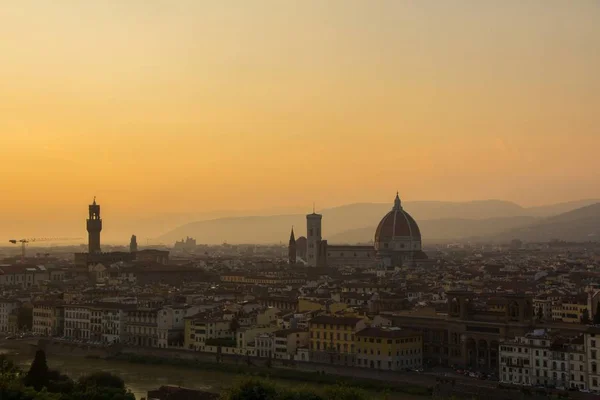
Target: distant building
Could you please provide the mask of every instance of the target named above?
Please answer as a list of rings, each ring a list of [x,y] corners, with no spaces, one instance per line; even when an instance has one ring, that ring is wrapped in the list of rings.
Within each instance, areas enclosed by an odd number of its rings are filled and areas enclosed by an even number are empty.
[[[196,250],[197,243],[195,239],[194,238],[186,237],[186,240],[182,239],[181,241],[176,241],[173,248],[175,250],[188,251],[192,251]]]
[[[90,254],[101,253],[100,237],[100,233],[102,229],[102,220],[100,216],[100,205],[96,204],[96,199],[94,196],[93,204],[89,205],[89,217],[87,220],[88,242],[88,251]]]
[[[291,265],[296,264],[296,241],[295,239],[293,227],[292,228],[289,241],[288,252],[288,258],[289,262]]]
[[[130,252],[133,253],[137,252],[138,251],[138,247],[136,235],[132,235],[130,242]]]
[[[412,265],[416,262],[426,260],[427,256],[422,250],[421,234],[417,223],[402,207],[400,199],[397,193],[392,210],[383,217],[375,231],[374,246],[332,245],[322,238],[322,215],[314,212],[306,216],[307,224],[307,238],[300,237],[292,242],[290,238],[289,255],[293,252],[301,259],[305,260],[310,267],[340,267],[344,266],[365,267],[371,267],[377,265],[384,267],[407,265]]]
[[[129,252],[122,251],[120,252],[101,252],[100,239],[100,233],[102,229],[102,220],[100,216],[100,205],[96,203],[96,199],[94,198],[93,204],[89,206],[89,216],[87,220],[88,242],[88,253],[74,253],[74,259],[75,265],[79,267],[87,267],[91,265],[95,265],[102,264],[106,266],[120,262],[131,262],[135,261],[154,262],[162,264],[168,264],[169,251],[153,250],[146,250],[138,251],[137,243],[137,239],[134,234],[131,238]]]

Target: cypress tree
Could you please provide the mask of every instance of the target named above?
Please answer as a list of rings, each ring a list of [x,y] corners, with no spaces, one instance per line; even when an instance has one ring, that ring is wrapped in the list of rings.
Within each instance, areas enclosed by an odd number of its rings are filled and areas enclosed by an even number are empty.
[[[49,378],[49,371],[46,358],[45,352],[42,350],[37,350],[33,361],[24,381],[25,385],[34,387],[38,391],[47,386]]]

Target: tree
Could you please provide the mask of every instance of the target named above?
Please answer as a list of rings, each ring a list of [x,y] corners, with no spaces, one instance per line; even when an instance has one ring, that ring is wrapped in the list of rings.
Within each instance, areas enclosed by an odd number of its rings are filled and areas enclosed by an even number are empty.
[[[7,358],[3,353],[0,357],[0,374],[4,377],[8,377],[15,378],[21,373],[21,369],[16,365],[15,365],[13,361]]]
[[[277,400],[278,396],[278,390],[274,385],[255,379],[249,379],[234,387],[223,397],[226,400]]]
[[[365,395],[361,390],[343,385],[339,385],[334,387],[330,388],[326,391],[326,400],[366,400],[367,397]]]
[[[581,323],[585,325],[589,325],[590,324],[590,320],[589,313],[587,309],[587,308],[583,310],[581,319]]]
[[[600,325],[600,300],[597,305],[597,307],[596,312],[594,316],[593,323],[595,325]]]
[[[47,364],[46,356],[44,350],[37,350],[34,359],[28,372],[24,380],[25,385],[30,386],[34,388],[38,391],[47,386],[49,379],[49,370]]]

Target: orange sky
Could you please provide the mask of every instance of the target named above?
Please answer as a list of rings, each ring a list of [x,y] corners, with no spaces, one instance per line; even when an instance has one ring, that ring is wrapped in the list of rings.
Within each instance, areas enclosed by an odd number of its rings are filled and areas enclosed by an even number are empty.
[[[405,200],[465,200],[498,198],[533,205],[600,196],[600,3],[593,0],[486,1],[392,0],[239,0],[235,1],[169,0],[7,0],[0,8],[0,151],[2,163],[0,218],[32,219],[43,213],[74,216],[79,219],[94,195],[116,212],[198,211],[303,206],[315,201],[322,207],[361,201],[389,202],[398,189]]]

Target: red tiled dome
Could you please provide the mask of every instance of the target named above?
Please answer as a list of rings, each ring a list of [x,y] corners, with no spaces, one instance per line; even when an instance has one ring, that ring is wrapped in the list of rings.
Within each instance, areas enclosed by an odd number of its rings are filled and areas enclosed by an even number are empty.
[[[387,214],[383,218],[376,229],[375,236],[375,243],[390,242],[395,237],[409,237],[417,241],[421,241],[421,234],[418,226],[414,219],[405,211],[402,209],[399,198],[397,195],[395,202],[394,208]]]

